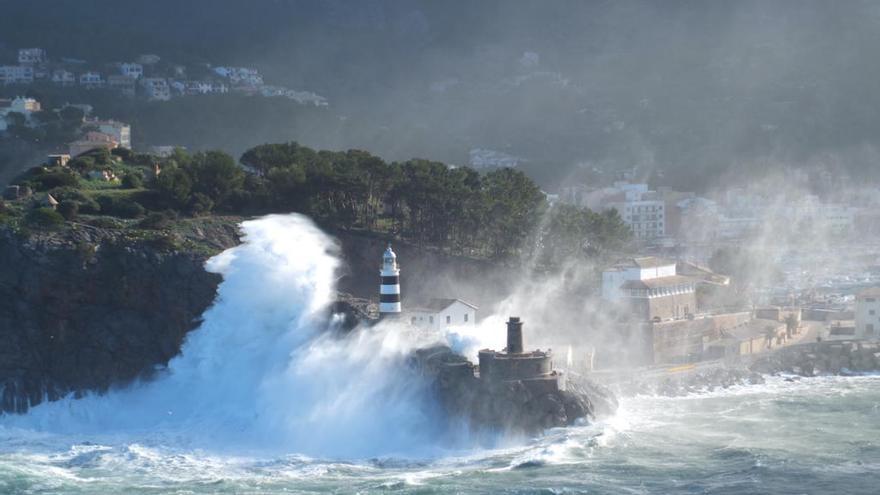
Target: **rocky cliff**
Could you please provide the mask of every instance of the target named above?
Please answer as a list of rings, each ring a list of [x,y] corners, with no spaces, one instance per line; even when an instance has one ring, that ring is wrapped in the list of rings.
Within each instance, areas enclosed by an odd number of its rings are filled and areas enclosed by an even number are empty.
[[[510,381],[490,383],[475,376],[472,364],[446,346],[436,346],[416,351],[410,361],[413,368],[428,378],[439,402],[450,417],[463,419],[472,427],[535,434],[549,428],[574,425],[578,420],[592,420],[599,416],[613,413],[617,408],[617,400],[610,391],[588,380],[569,380],[566,390],[539,392],[527,386],[521,381]]]
[[[146,375],[178,353],[185,335],[199,324],[200,315],[212,303],[220,277],[205,271],[202,266],[207,257],[237,242],[236,221],[206,220],[185,225],[181,233],[152,233],[69,224],[61,232],[24,232],[0,227],[0,394],[0,411],[20,412],[35,404],[71,393],[102,391],[115,384],[121,384]]]

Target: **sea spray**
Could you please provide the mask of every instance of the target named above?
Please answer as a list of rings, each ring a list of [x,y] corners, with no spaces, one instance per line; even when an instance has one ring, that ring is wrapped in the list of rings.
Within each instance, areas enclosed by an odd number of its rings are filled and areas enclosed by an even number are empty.
[[[310,455],[351,457],[424,453],[430,446],[442,444],[444,424],[418,375],[407,370],[406,359],[411,350],[441,338],[389,323],[358,329],[343,338],[326,331],[323,310],[333,300],[338,262],[335,242],[300,215],[275,215],[242,223],[243,243],[207,261],[206,268],[223,276],[214,305],[204,314],[202,326],[190,333],[179,354],[155,380],[80,399],[69,398],[33,408],[26,416],[4,418],[3,426],[73,434],[133,436],[132,440],[182,443],[186,447],[276,450]]]

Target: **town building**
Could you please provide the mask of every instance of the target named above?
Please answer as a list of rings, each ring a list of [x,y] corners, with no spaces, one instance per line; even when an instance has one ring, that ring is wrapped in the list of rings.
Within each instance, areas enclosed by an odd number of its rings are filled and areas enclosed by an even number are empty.
[[[185,81],[184,88],[183,92],[187,95],[204,95],[213,93],[213,84],[208,81]]]
[[[685,261],[675,261],[654,257],[637,257],[625,260],[603,271],[601,293],[602,299],[616,304],[619,308],[623,308],[630,317],[643,321],[660,321],[690,318],[699,312],[696,296],[696,287],[701,284],[720,286],[729,285],[729,277],[714,272],[704,267]]]
[[[47,61],[45,49],[37,48],[23,48],[18,50],[18,63],[24,65],[33,65],[45,63]]]
[[[213,72],[221,77],[228,78],[233,84],[246,86],[257,87],[262,86],[264,82],[262,75],[260,75],[258,70],[249,68],[239,67],[214,67]]]
[[[144,76],[144,69],[142,64],[136,63],[120,63],[116,65],[120,75],[134,79],[138,79]]]
[[[91,71],[83,72],[79,77],[79,84],[86,89],[94,89],[102,87],[104,84],[103,76],[99,73]]]
[[[5,85],[24,84],[31,84],[34,80],[34,67],[23,65],[16,65],[14,66],[0,66],[0,83]]]
[[[86,152],[101,148],[109,150],[115,149],[119,144],[112,136],[99,132],[88,132],[84,137],[76,141],[69,143],[69,156],[76,157]]]
[[[7,118],[10,114],[15,113],[21,114],[25,119],[25,125],[33,125],[33,121],[32,114],[41,111],[41,104],[36,100],[32,98],[21,97],[17,97],[13,99],[0,99],[0,131],[6,131],[9,125]]]
[[[441,330],[456,326],[475,326],[477,306],[459,299],[443,298],[436,298],[423,302],[407,303],[405,315],[412,325],[425,329],[436,330]]]
[[[170,86],[167,80],[163,78],[141,78],[141,84],[145,91],[145,95],[149,100],[160,101],[167,101],[171,99],[171,91]]]
[[[70,154],[52,154],[47,156],[46,165],[51,167],[55,166],[62,167],[66,167],[71,158]]]
[[[610,187],[590,190],[579,186],[570,186],[563,189],[560,195],[561,201],[598,211],[616,209],[624,223],[631,229],[635,238],[644,241],[650,241],[667,236],[667,203],[662,192],[649,190],[648,184],[642,183],[632,183],[625,181],[617,181]]]
[[[100,132],[110,136],[117,142],[119,147],[131,149],[131,126],[124,123],[112,120],[98,120],[89,122],[85,124],[95,126]]]
[[[880,338],[880,287],[876,288],[865,289],[857,294],[855,308],[855,338],[860,339],[876,339]]]
[[[677,274],[676,262],[653,257],[642,257],[628,260],[604,271],[602,282],[602,296],[605,300],[617,303],[627,308],[632,317],[642,320],[663,320],[685,318],[697,311],[697,305],[695,291],[698,279]]]
[[[67,70],[61,69],[57,69],[52,71],[51,78],[52,83],[60,86],[67,87],[75,85],[77,81],[76,75],[72,72]]]

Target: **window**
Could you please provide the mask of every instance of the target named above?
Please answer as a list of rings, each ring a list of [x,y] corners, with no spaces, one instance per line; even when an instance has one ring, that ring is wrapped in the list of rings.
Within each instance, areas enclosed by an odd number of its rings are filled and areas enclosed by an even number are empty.
[[[411,320],[411,324],[413,324],[413,326],[416,322],[416,317],[412,317]]]
[[[434,323],[434,318],[433,316],[429,316],[429,323],[432,324]]]
[[[468,322],[469,320],[469,314],[465,313],[464,316],[464,322]]]
[[[447,315],[446,318],[446,324],[450,324],[451,322],[451,316]]]
[[[868,311],[869,315],[875,315],[875,310],[871,309],[873,310],[870,310]]]
[[[865,335],[867,335],[869,336],[874,334],[874,325],[872,324],[867,324],[865,328]]]
[[[865,298],[865,302],[867,302],[871,303],[876,302],[876,299],[874,298]]]

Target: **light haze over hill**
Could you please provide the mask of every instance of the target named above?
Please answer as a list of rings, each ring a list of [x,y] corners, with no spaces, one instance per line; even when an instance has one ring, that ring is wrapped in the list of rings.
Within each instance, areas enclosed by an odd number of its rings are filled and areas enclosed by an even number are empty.
[[[767,164],[848,171],[878,177],[876,163],[880,126],[880,98],[876,91],[880,62],[873,52],[880,41],[880,4],[867,1],[832,2],[808,0],[713,2],[686,0],[650,1],[499,0],[463,1],[394,0],[268,1],[213,0],[132,2],[124,7],[105,0],[71,2],[2,0],[0,40],[5,58],[18,46],[43,46],[53,58],[71,56],[99,63],[131,59],[141,53],[156,53],[168,60],[187,64],[246,65],[259,68],[268,80],[327,96],[330,106],[311,128],[271,115],[280,135],[318,147],[367,149],[390,159],[425,157],[461,164],[469,163],[473,150],[490,150],[519,160],[519,165],[549,189],[570,176],[589,177],[596,168],[608,175],[637,166],[640,174],[685,190],[705,187],[747,171],[763,171]],[[242,128],[242,142],[257,144],[268,139]],[[225,146],[205,138],[204,147]]]

